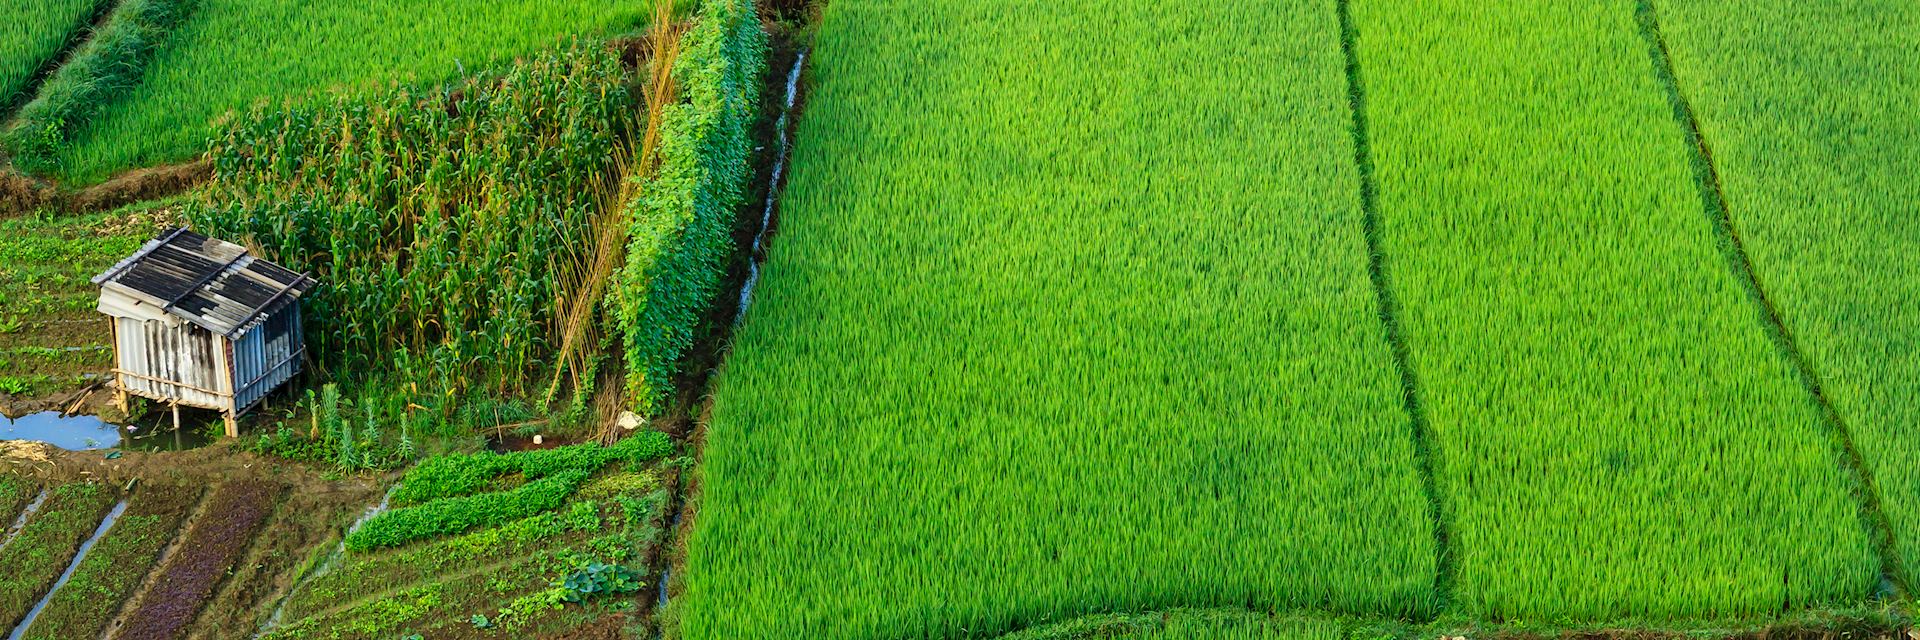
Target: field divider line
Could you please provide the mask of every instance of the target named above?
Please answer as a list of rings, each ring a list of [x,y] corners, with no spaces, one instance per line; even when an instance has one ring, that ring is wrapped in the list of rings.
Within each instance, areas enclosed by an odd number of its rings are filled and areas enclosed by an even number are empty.
[[[1894,529],[1882,508],[1878,487],[1854,440],[1850,429],[1827,395],[1823,383],[1762,284],[1731,215],[1712,150],[1701,129],[1695,112],[1681,89],[1653,0],[1637,0],[1637,17],[1648,44],[1658,79],[1665,89],[1676,119],[1688,136],[1692,166],[1704,208],[1726,261],[1760,314],[1770,339],[1794,369],[1800,382],[1819,408],[1841,470],[1847,475],[1859,508],[1859,515],[1879,557],[1882,579],[1890,586],[1892,599],[1904,600],[1908,591],[1909,580],[1900,564]]]
[[[1401,385],[1403,407],[1408,415],[1416,459],[1426,495],[1436,554],[1435,592],[1437,599],[1432,615],[1437,615],[1451,603],[1455,571],[1449,509],[1438,480],[1439,455],[1431,426],[1426,418],[1420,399],[1418,378],[1399,318],[1399,306],[1392,289],[1377,200],[1378,188],[1371,153],[1366,106],[1366,93],[1356,47],[1357,29],[1353,21],[1350,0],[1336,0],[1349,94],[1355,160],[1360,176],[1360,196],[1369,261],[1369,276],[1376,295],[1377,310]]]

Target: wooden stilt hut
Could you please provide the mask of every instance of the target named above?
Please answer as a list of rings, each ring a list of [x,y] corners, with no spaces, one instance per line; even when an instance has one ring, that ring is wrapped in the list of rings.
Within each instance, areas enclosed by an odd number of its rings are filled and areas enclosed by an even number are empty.
[[[93,280],[101,289],[98,310],[110,318],[115,349],[114,390],[123,407],[131,394],[165,403],[216,410],[225,413],[227,435],[238,436],[237,420],[301,370],[304,350],[299,299],[317,284],[313,278],[250,255],[244,247],[179,228],[167,231]]]

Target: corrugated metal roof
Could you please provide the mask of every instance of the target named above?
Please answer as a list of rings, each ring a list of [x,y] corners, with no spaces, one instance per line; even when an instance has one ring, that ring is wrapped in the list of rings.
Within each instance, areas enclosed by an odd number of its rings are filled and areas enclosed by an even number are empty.
[[[104,291],[124,295],[229,338],[235,338],[272,313],[310,291],[317,282],[312,278],[250,255],[244,247],[189,231],[181,227],[164,232],[132,255],[93,279]]]

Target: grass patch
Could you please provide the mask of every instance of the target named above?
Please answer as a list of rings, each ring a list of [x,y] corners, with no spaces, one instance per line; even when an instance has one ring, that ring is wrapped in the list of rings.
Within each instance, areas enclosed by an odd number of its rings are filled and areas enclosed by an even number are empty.
[[[1721,181],[1728,215],[1750,258],[1755,276],[1856,446],[1879,498],[1894,531],[1896,559],[1910,581],[1920,570],[1920,437],[1920,404],[1913,399],[1920,385],[1920,361],[1909,356],[1920,349],[1920,257],[1912,249],[1920,228],[1914,205],[1920,198],[1920,106],[1912,98],[1920,88],[1920,69],[1912,52],[1920,32],[1920,6],[1903,2],[1798,3],[1779,0],[1758,0],[1727,5],[1693,1],[1655,2],[1681,93],[1690,101]]]
[[[1353,0],[1358,64],[1365,87],[1383,245],[1437,455],[1437,483],[1450,509],[1456,612],[1479,620],[1580,621],[1754,618],[1802,608],[1858,603],[1875,587],[1879,567],[1824,432],[1817,404],[1771,341],[1761,315],[1722,254],[1693,177],[1686,139],[1655,73],[1632,3],[1491,3],[1463,0],[1415,3]]]
[[[482,69],[580,35],[603,35],[628,31],[642,25],[650,4],[604,0],[445,2],[430,0],[395,0],[347,5],[318,5],[298,0],[201,0],[192,20],[177,30],[144,72],[136,88],[104,108],[59,154],[60,177],[76,184],[94,183],[124,169],[188,160],[200,154],[214,133],[215,119],[232,110],[243,110],[262,100],[309,99],[330,93],[359,92],[396,81],[433,83],[455,75],[463,69]]]
[[[53,487],[47,499],[15,538],[0,549],[0,574],[8,578],[0,581],[0,628],[13,628],[53,584],[72,559],[75,552],[99,524],[118,499],[112,488],[94,482],[75,482]]]
[[[125,512],[93,547],[66,584],[57,592],[23,637],[28,640],[60,640],[100,637],[128,597],[152,569],[163,549],[179,532],[180,527],[201,495],[200,488],[147,485],[135,491]]]
[[[1436,546],[1412,434],[1370,276],[1338,15],[1334,2],[1184,3],[834,0],[824,11],[776,241],[717,388],[679,611],[680,636],[692,640],[982,637],[1090,612],[1178,606],[1316,607],[1402,617],[1435,612]]]

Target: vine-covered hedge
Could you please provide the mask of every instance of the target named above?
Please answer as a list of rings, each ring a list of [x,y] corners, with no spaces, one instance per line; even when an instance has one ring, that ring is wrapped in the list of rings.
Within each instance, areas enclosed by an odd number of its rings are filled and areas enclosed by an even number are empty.
[[[15,121],[0,136],[0,142],[9,152],[15,165],[29,172],[43,175],[56,170],[58,152],[70,135],[92,118],[100,108],[139,82],[152,56],[197,4],[197,0],[127,0],[115,9],[104,25],[43,86],[37,96],[21,109]]]
[[[751,129],[768,51],[767,36],[760,26],[752,0],[701,0],[697,19],[685,37],[673,74],[684,101],[665,108],[659,152],[660,165],[633,203],[627,258],[612,302],[624,337],[628,394],[636,410],[644,414],[658,414],[717,294],[730,250],[734,215],[748,192]]]

